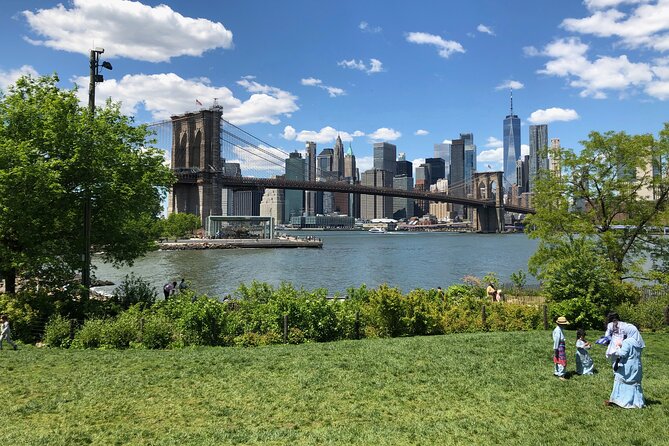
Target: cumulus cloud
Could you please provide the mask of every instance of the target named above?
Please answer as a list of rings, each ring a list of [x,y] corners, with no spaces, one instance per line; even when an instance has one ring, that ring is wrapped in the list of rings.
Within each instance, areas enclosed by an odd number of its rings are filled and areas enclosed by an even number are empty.
[[[533,124],[545,124],[558,121],[570,121],[579,119],[579,115],[575,110],[553,107],[546,109],[540,109],[532,112],[527,121]]]
[[[492,136],[488,137],[485,144],[483,145],[486,147],[498,148],[503,146],[503,142],[497,138]]]
[[[380,33],[383,29],[379,26],[370,26],[368,22],[364,21],[361,21],[358,27],[362,32],[371,33]]]
[[[370,134],[368,136],[371,141],[392,141],[397,139],[401,137],[401,133],[391,128],[382,127],[378,129]]]
[[[532,46],[525,46],[524,48],[523,46],[523,51],[524,55],[530,57],[534,57],[540,55],[541,53],[536,47]]]
[[[96,101],[103,103],[106,98],[110,97],[115,101],[121,101],[123,114],[135,115],[139,105],[152,114],[153,120],[167,119],[172,115],[182,113],[195,107],[194,100],[199,98],[206,106],[212,104],[204,98],[217,98],[217,103],[223,107],[224,118],[237,125],[256,123],[279,124],[281,115],[286,116],[299,109],[296,102],[298,98],[289,92],[248,79],[242,79],[236,83],[244,88],[251,95],[244,100],[235,97],[228,87],[215,87],[207,78],[185,79],[173,73],[149,75],[125,75],[120,80],[110,79],[97,85]],[[86,103],[89,77],[79,77],[71,80],[81,87],[77,93],[82,103]]]
[[[457,41],[445,40],[440,36],[422,32],[411,32],[406,35],[406,40],[411,43],[433,45],[437,47],[439,55],[444,58],[448,58],[452,53],[464,53],[465,51],[461,44]]]
[[[518,81],[512,80],[506,80],[494,88],[497,90],[507,89],[518,90],[524,88],[524,84]]]
[[[525,144],[521,144],[521,156],[523,157],[527,155],[529,155],[529,145]]]
[[[414,135],[421,136],[428,135],[429,133],[428,131],[423,129],[420,129],[415,131]]]
[[[30,65],[24,65],[19,68],[7,71],[0,70],[0,90],[6,91],[8,86],[13,85],[21,76],[28,75],[32,77],[39,77],[39,73]]]
[[[481,151],[477,156],[477,162],[489,162],[502,163],[503,159],[503,147],[498,147],[498,148],[487,150]]]
[[[477,31],[478,31],[481,33],[485,33],[490,35],[495,36],[493,29],[485,25],[481,24],[480,23],[477,27]]]
[[[371,57],[369,66],[365,64],[362,60],[357,60],[353,59],[349,60],[343,60],[337,63],[337,65],[346,68],[353,69],[365,72],[368,74],[378,73],[383,71],[383,65],[381,61]]]
[[[564,38],[553,41],[544,48],[541,54],[550,58],[543,69],[537,72],[543,74],[567,78],[570,86],[581,89],[580,96],[602,99],[607,97],[606,90],[623,91],[632,87],[642,87],[654,80],[652,68],[649,64],[631,62],[625,54],[617,57],[601,56],[592,61],[587,57],[588,45],[582,42],[577,38]]]
[[[106,49],[105,57],[127,57],[132,59],[153,62],[167,62],[173,57],[184,56],[201,56],[205,51],[217,48],[232,48],[234,35],[219,22],[214,22],[206,19],[185,17],[164,4],[153,7],[138,2],[126,0],[72,0],[70,9],[60,4],[48,9],[40,9],[35,12],[25,10],[23,14],[32,30],[41,37],[37,39],[25,38],[32,44],[46,46],[55,49],[89,55],[91,41]]]
[[[372,169],[374,164],[373,156],[366,156],[360,157],[356,156],[356,167],[360,170],[358,171],[363,172]]]
[[[590,0],[585,3],[593,12],[590,16],[583,18],[568,18],[562,21],[561,26],[569,31],[585,34],[590,34],[601,37],[618,37],[624,45],[634,48],[639,47],[646,47],[661,51],[669,50],[669,3],[665,0],[659,0],[654,2],[635,0],[618,1],[614,0]],[[624,3],[639,4],[628,14],[616,8]]]
[[[319,131],[307,130],[296,131],[292,126],[289,125],[285,127],[281,136],[285,139],[290,140],[294,140],[302,142],[312,141],[318,143],[323,144],[335,141],[338,135],[343,141],[348,142],[352,141],[354,137],[365,136],[364,132],[357,130],[352,133],[336,129],[330,126],[323,127]]]
[[[442,142],[442,144],[452,144],[452,140],[448,139],[444,139]]]
[[[327,91],[330,97],[335,97],[347,94],[344,90],[340,88],[326,85],[324,85],[320,79],[312,78],[301,78],[301,84],[307,86],[314,86],[318,87]]]

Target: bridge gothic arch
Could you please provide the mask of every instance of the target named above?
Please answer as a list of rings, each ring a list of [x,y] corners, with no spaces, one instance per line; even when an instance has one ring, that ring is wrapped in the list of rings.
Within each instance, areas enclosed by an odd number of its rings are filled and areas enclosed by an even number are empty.
[[[495,172],[476,172],[473,176],[474,189],[476,192],[476,198],[482,200],[493,200],[494,204],[490,206],[480,206],[475,208],[472,214],[472,226],[479,232],[504,232],[504,211],[503,194],[500,188],[503,178],[503,172],[497,171]]]

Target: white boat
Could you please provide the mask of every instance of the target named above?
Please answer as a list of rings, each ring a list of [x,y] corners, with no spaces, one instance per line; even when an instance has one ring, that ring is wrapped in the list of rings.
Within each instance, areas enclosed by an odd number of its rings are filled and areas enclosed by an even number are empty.
[[[384,234],[387,232],[386,229],[385,229],[381,227],[374,227],[368,230],[369,233]]]

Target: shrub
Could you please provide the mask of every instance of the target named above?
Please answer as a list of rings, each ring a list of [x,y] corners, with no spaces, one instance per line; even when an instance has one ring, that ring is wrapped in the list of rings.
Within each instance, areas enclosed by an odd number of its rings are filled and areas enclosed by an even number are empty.
[[[400,290],[396,288],[392,288],[383,283],[378,289],[370,291],[368,304],[363,307],[365,315],[367,319],[367,324],[374,327],[379,336],[383,337],[387,336],[394,337],[408,334],[406,315],[403,296]]]
[[[636,304],[630,303],[624,303],[619,305],[616,310],[622,320],[635,324],[639,328],[651,330],[658,330],[669,329],[665,323],[665,310],[669,305],[669,295],[665,296],[645,299]]]
[[[139,338],[143,346],[150,349],[163,349],[169,347],[174,338],[174,334],[173,321],[163,314],[161,313],[155,313],[153,314],[145,314],[143,318],[143,328],[140,333]]]
[[[68,348],[71,342],[70,335],[70,322],[69,320],[58,315],[49,320],[45,328],[45,332],[43,341],[48,347],[64,348]]]
[[[419,289],[410,291],[404,299],[406,304],[404,306],[406,313],[404,317],[404,322],[408,330],[407,334],[412,335],[431,335],[443,333],[443,327],[441,323],[441,316],[443,303],[443,299],[439,296],[435,290],[426,291],[426,290]]]
[[[119,349],[124,349],[129,347],[131,343],[137,340],[139,336],[139,319],[137,314],[132,312],[123,312],[118,318],[105,320],[103,327],[103,339],[100,346]]]
[[[224,345],[227,333],[227,318],[225,310],[226,304],[206,296],[201,296],[193,300],[188,293],[180,293],[167,301],[159,302],[158,307],[168,319],[174,320],[175,337],[179,341],[177,345]]]
[[[132,273],[126,276],[122,283],[114,290],[111,301],[117,304],[123,309],[128,309],[131,305],[139,304],[143,307],[149,307],[155,303],[157,296],[156,292],[149,282],[140,277],[137,277]]]
[[[104,342],[105,320],[101,319],[90,319],[85,321],[83,325],[76,333],[73,341],[70,347],[83,348],[99,348]]]

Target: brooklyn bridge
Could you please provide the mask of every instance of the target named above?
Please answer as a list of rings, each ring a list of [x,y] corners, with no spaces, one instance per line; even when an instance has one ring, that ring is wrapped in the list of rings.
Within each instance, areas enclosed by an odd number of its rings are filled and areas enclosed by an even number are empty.
[[[168,213],[188,212],[198,215],[206,226],[207,217],[223,215],[227,194],[244,190],[271,190],[300,191],[305,202],[309,200],[308,194],[327,192],[354,197],[392,197],[412,199],[418,202],[440,202],[463,206],[468,210],[473,230],[486,233],[504,231],[506,212],[521,214],[534,213],[532,208],[509,202],[502,191],[503,172],[474,172],[469,187],[454,188],[455,192],[443,193],[415,188],[407,190],[390,187],[364,185],[352,179],[336,181],[316,181],[315,178],[327,177],[318,166],[314,166],[316,171],[306,175],[304,165],[289,163],[290,159],[302,155],[290,154],[268,143],[223,119],[221,107],[215,106],[209,109],[185,113],[164,121],[148,124],[156,135],[158,146],[171,151],[171,165],[177,179],[170,193],[168,203]]]

